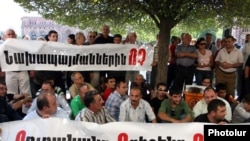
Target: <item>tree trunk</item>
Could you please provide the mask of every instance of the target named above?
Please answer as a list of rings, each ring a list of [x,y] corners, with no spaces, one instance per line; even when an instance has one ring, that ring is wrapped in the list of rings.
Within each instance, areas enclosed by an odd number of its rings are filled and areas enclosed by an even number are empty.
[[[159,57],[157,69],[156,81],[156,85],[161,82],[167,83],[167,73],[169,54],[169,50],[170,36],[171,30],[175,24],[169,19],[165,18],[160,20],[160,25],[159,29],[160,29],[159,33],[159,37],[158,52]]]

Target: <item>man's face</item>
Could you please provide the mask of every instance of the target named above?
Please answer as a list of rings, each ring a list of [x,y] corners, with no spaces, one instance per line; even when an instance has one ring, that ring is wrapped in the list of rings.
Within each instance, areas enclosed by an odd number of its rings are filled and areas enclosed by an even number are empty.
[[[7,94],[7,89],[6,85],[0,84],[0,96],[4,96],[3,97]]]
[[[214,115],[215,120],[218,121],[224,120],[226,115],[226,107],[224,106],[218,106],[217,110]]]
[[[204,79],[202,83],[202,85],[207,87],[211,85],[210,80],[211,79]]]
[[[165,95],[166,94],[166,90],[167,90],[166,86],[162,85],[160,85],[157,90],[157,95],[161,97]]]
[[[122,40],[120,39],[122,38],[116,37],[114,39],[114,44],[120,44]]]
[[[128,87],[127,88],[127,83],[121,82],[119,87],[116,88],[116,90],[119,94],[124,95],[128,94],[127,93]]]
[[[131,90],[130,95],[131,104],[134,105],[140,104],[139,103],[139,102],[141,98],[141,94],[139,89],[134,89],[136,90]]]
[[[110,78],[106,84],[107,89],[108,88],[115,89],[116,80],[113,78],[111,80]]]
[[[226,97],[226,90],[219,90],[217,94],[218,94],[219,97],[224,98]]]
[[[183,38],[183,43],[188,44],[186,45],[190,45],[190,44],[192,40],[192,38],[190,34],[185,34]]]
[[[94,100],[95,100],[93,104],[94,107],[96,111],[98,111],[102,109],[103,108],[103,104],[104,102],[101,96],[102,95],[97,94],[99,95],[95,95]]]
[[[137,77],[136,75],[135,82],[137,85],[141,85],[143,83],[144,79],[141,75],[138,75]]]
[[[178,105],[180,103],[181,99],[181,94],[173,94],[171,97],[172,106],[173,105]]]
[[[5,40],[9,38],[16,38],[16,34],[15,31],[14,31],[10,29],[9,29],[5,32],[4,37]]]
[[[227,44],[225,44],[227,48],[230,48],[234,46],[234,42],[233,39],[229,38],[227,38],[226,40],[225,38],[225,43]]]
[[[84,79],[81,73],[77,73],[75,74],[74,83],[77,85],[82,85],[84,83]]]
[[[79,45],[83,45],[85,43],[85,39],[84,35],[79,34],[76,39],[76,44]]]
[[[217,97],[216,93],[212,90],[210,89],[208,90],[206,90],[204,94],[204,99],[206,103],[207,104],[214,99],[218,98]]]
[[[58,40],[58,34],[57,33],[53,33],[49,36],[48,37],[49,41],[52,41],[57,42]]]
[[[110,31],[108,26],[103,26],[102,31],[103,36],[108,36],[110,32]]]
[[[46,83],[47,84],[42,84],[42,88],[41,86],[42,91],[48,92],[52,94],[54,94],[54,90],[52,88],[50,84]]]
[[[92,44],[93,43],[94,43],[96,36],[94,32],[89,32],[88,35],[88,42]]]

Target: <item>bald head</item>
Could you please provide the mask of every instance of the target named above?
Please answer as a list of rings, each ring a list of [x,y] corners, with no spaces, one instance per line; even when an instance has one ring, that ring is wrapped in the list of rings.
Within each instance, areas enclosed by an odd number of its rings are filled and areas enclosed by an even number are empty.
[[[9,38],[16,38],[16,34],[14,30],[12,29],[7,29],[4,34],[4,38],[3,39],[5,40]]]

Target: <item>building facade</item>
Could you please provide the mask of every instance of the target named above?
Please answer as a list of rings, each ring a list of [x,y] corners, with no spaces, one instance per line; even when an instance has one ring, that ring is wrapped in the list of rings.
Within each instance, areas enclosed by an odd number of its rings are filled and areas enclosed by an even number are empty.
[[[85,30],[82,30],[78,28],[61,25],[51,20],[48,20],[41,17],[22,17],[21,34],[30,36],[31,40],[36,40],[39,36],[45,37],[45,35],[47,35],[50,30],[54,30],[58,32],[58,41],[61,42],[67,42],[68,35],[70,34],[74,34],[81,31],[82,32],[86,35],[86,34]]]

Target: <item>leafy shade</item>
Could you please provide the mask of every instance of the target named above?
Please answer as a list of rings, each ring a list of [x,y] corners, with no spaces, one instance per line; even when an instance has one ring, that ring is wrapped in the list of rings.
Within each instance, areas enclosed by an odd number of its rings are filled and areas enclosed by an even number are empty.
[[[134,29],[141,29],[150,34],[155,34],[155,32],[159,31],[159,57],[157,79],[156,77],[157,82],[166,82],[166,78],[168,55],[168,51],[167,47],[169,43],[170,34],[172,29],[181,22],[192,27],[199,27],[200,25],[204,25],[207,19],[212,19],[219,27],[230,27],[234,25],[247,25],[250,21],[250,7],[249,9],[250,0],[14,0],[17,2],[23,7],[28,10],[35,11],[44,16],[45,18],[52,19],[60,23],[63,23],[72,26],[76,26],[81,28],[85,28],[91,26],[96,29],[100,29],[103,24],[108,24],[115,29],[127,29],[124,27],[130,26]]]

